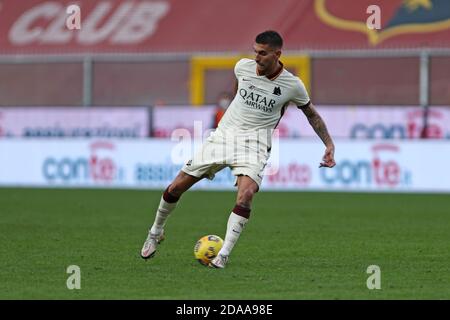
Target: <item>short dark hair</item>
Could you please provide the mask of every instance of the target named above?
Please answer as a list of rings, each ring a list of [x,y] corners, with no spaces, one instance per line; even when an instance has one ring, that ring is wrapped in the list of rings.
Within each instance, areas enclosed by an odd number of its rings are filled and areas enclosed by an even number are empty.
[[[283,40],[279,33],[275,31],[271,30],[269,30],[261,33],[256,36],[255,42],[259,44],[267,44],[271,47],[274,48],[281,49],[283,45]]]

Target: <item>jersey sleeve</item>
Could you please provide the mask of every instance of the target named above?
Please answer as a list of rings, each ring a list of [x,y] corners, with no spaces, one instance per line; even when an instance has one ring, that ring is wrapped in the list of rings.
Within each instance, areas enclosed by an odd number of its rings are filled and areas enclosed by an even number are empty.
[[[234,72],[237,79],[243,75],[243,64],[249,59],[242,58],[244,59],[239,60],[236,64],[234,68]]]
[[[303,83],[299,78],[294,89],[295,94],[292,100],[291,101],[296,104],[298,108],[300,108],[307,107],[310,103],[310,98],[304,84]]]

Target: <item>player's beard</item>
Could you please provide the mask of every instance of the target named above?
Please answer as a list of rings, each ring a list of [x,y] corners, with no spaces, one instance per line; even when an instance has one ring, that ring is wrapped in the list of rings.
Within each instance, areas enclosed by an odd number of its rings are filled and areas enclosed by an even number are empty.
[[[257,61],[258,71],[260,75],[265,75],[267,70],[267,66],[264,64],[258,63]]]
[[[270,63],[261,64],[257,62],[258,70],[259,74],[269,76],[269,74],[268,70],[272,69],[271,68],[275,63],[270,64]],[[277,65],[277,62],[276,63]]]

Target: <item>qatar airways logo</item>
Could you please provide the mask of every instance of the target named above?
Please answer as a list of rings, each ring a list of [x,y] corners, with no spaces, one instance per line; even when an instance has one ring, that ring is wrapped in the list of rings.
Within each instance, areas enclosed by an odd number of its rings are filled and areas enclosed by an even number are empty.
[[[424,111],[422,110],[411,111],[406,113],[406,119],[400,123],[389,123],[388,121],[377,123],[368,124],[366,123],[357,123],[351,128],[350,135],[351,138],[380,138],[391,139],[395,138],[404,139],[429,138],[437,139],[450,138],[450,132],[447,132],[445,121],[446,121],[444,113],[438,110],[429,109],[428,114],[428,126],[424,129]]]
[[[46,1],[35,5],[23,13],[12,25],[9,31],[9,39],[12,44],[21,46],[35,44],[57,45],[68,44],[73,41],[83,45],[94,45],[106,41],[113,45],[138,44],[147,39],[156,32],[159,21],[168,14],[170,7],[169,3],[165,1],[101,1],[91,4],[92,1],[82,1],[80,6],[66,1]]]
[[[391,144],[376,144],[371,148],[372,158],[369,160],[355,160],[345,159],[337,161],[337,165],[331,170],[320,170],[321,179],[328,185],[359,186],[366,187],[396,188],[402,186],[408,186],[412,184],[412,175],[411,171],[404,167],[397,159],[401,151],[398,145]]]
[[[276,101],[272,99],[268,99],[267,97],[257,93],[253,92],[249,92],[245,89],[243,88],[239,90],[239,94],[242,98],[244,100],[244,104],[254,109],[257,109],[262,111],[266,113],[272,113],[275,105]]]
[[[89,149],[90,153],[87,157],[49,157],[45,159],[42,168],[43,175],[48,182],[83,182],[106,183],[110,183],[114,181],[123,180],[123,169],[118,166],[113,159],[113,153],[115,150],[115,145],[110,142],[99,141],[91,144]]]

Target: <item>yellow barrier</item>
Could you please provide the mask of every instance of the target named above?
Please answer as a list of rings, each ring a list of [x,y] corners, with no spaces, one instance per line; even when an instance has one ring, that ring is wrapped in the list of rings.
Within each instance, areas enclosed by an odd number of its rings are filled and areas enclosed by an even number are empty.
[[[191,104],[195,106],[199,106],[204,104],[205,90],[205,72],[212,69],[219,70],[233,69],[237,61],[244,57],[253,58],[248,56],[193,56],[191,60],[190,97]],[[284,56],[280,59],[286,68],[292,68],[296,70],[297,76],[301,78],[310,93],[310,60],[309,56]]]

